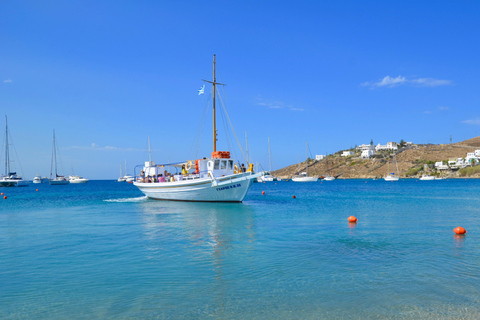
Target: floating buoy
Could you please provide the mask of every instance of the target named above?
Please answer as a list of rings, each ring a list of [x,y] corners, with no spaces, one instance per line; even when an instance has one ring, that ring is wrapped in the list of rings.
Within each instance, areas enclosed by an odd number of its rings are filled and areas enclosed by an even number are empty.
[[[457,227],[453,229],[454,233],[459,234],[466,234],[467,232],[464,228],[459,226],[460,227]]]
[[[4,195],[3,191],[1,194],[2,195]]]
[[[262,191],[262,195],[266,194],[265,193],[265,191]]]
[[[4,196],[3,199],[7,199],[7,196]]]
[[[35,190],[38,191],[38,189]]]
[[[349,218],[348,216],[348,221],[351,223],[356,223],[358,219],[354,216],[350,216]]]
[[[294,195],[291,197],[294,199],[296,199],[296,196]]]
[[[367,181],[364,182],[367,183]]]

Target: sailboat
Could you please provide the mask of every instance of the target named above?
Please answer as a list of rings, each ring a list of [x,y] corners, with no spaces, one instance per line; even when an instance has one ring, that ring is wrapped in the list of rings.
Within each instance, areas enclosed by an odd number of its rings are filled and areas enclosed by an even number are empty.
[[[318,177],[308,176],[308,164],[306,160],[306,170],[305,172],[301,172],[299,175],[292,177],[292,181],[297,182],[314,182],[318,181]],[[308,142],[307,140],[306,147],[306,157],[308,161]]]
[[[268,173],[263,176],[262,179],[262,180],[267,182],[271,182],[275,181],[275,177],[271,174],[272,168],[271,151],[270,144],[270,140],[268,136],[268,143],[269,161],[269,169]]]
[[[56,145],[55,134],[55,130],[53,130],[53,141],[52,154],[51,169],[49,183],[51,185],[65,185],[69,183],[69,182],[64,176],[58,175],[57,166],[57,161],[56,152],[57,150]],[[53,176],[53,173],[55,173],[55,176]]]
[[[240,168],[237,162],[230,158],[230,151],[217,151],[216,144],[217,138],[215,105],[216,85],[224,85],[216,82],[215,63],[215,54],[213,60],[213,81],[202,80],[213,85],[213,150],[211,157],[168,164],[156,164],[153,160],[146,161],[140,175],[134,183],[148,198],[159,200],[214,202],[242,202],[254,180],[263,173],[254,173],[252,164],[248,164],[248,168],[245,173]],[[168,172],[165,168],[171,168],[175,173]]]
[[[5,168],[4,175],[0,179],[0,187],[13,187],[18,186],[16,187],[28,186],[28,181],[22,179],[22,177],[11,171],[10,163],[9,140],[8,141],[9,136],[8,127],[7,116],[5,116],[6,125],[5,134]]]
[[[328,172],[327,175],[322,179],[325,181],[332,181],[336,179],[335,176],[331,176]],[[327,167],[327,171],[331,170],[328,167],[329,164],[328,157],[325,159]]]
[[[390,172],[389,163],[387,165],[387,170],[388,170],[387,174],[384,178],[385,181],[398,181],[399,179],[399,173],[398,166],[395,153],[393,153],[393,158],[392,165],[396,167],[396,171],[397,175],[395,177],[395,172]]]
[[[122,165],[120,162],[120,174],[118,180],[117,178],[117,182],[125,182],[126,180],[123,175]]]

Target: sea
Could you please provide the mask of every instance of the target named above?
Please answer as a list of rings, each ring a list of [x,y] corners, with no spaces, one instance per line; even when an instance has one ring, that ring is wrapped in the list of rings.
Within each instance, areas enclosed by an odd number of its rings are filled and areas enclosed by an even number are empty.
[[[253,184],[243,203],[205,203],[157,201],[148,199],[132,184],[109,181],[92,181],[88,183],[59,186],[32,184],[24,188],[1,188],[0,209],[0,319],[480,319],[480,180],[453,179],[438,181],[401,180],[397,182],[363,179],[311,183],[275,182]],[[468,231],[466,235],[456,235],[452,230],[460,225]],[[353,215],[359,220],[354,224],[347,222]]]

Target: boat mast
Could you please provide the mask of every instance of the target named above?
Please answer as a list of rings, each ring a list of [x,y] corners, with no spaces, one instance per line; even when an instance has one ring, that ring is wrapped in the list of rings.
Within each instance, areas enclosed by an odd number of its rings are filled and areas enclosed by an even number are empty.
[[[148,140],[149,154],[149,159],[150,163],[152,161],[151,152],[151,147],[149,135],[148,136]]]
[[[215,66],[215,53],[213,56],[213,101],[213,152],[216,152],[216,143],[217,139],[216,126],[216,116],[215,105],[216,89],[216,85]]]
[[[204,81],[212,84],[213,86],[213,152],[216,152],[217,132],[216,134],[216,118],[215,105],[216,89],[216,85],[224,85],[224,84],[216,82],[215,61],[215,57],[216,55],[214,53],[213,58],[213,82],[211,81],[201,79]]]
[[[55,132],[53,129],[53,145],[54,153],[55,169],[55,178],[58,177],[57,168],[56,151],[55,136]]]
[[[308,140],[306,143],[306,175],[308,178]]]
[[[269,160],[269,173],[271,174],[272,167],[271,158],[271,154],[270,141],[268,136],[268,144]]]
[[[6,124],[6,138],[5,142],[6,146],[5,155],[5,177],[9,176],[10,174],[10,168],[9,157],[9,153],[8,134],[8,128],[7,117],[5,114]]]

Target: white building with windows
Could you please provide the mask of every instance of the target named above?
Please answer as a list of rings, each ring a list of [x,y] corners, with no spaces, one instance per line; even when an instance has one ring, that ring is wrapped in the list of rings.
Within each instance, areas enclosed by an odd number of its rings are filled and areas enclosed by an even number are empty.
[[[441,161],[435,163],[435,166],[437,170],[448,170],[449,168],[448,164],[443,164],[443,162]]]
[[[340,155],[343,157],[347,157],[355,154],[354,153],[354,152],[349,150],[347,151],[342,151],[344,152]]]
[[[468,164],[475,164],[479,162],[479,157],[476,156],[476,151],[471,153],[467,153],[467,157],[465,158],[465,162]]]
[[[375,150],[374,148],[372,149],[363,150],[361,154],[361,158],[367,159],[374,155],[375,155]]]
[[[327,156],[325,155],[316,155],[315,158],[315,160],[319,161],[325,158]]]
[[[398,146],[396,142],[389,142],[385,145],[378,144],[375,148],[376,151],[385,150],[398,150]]]

